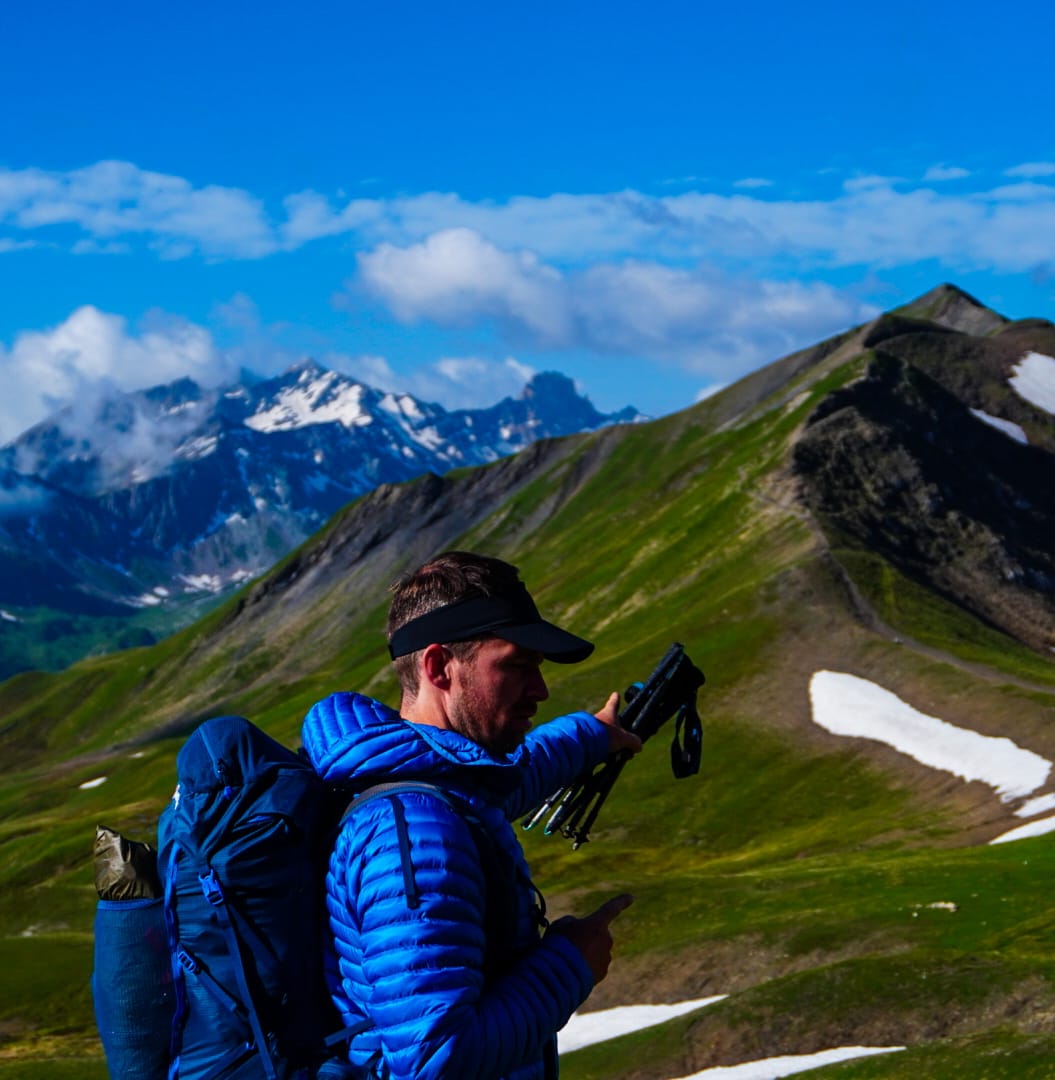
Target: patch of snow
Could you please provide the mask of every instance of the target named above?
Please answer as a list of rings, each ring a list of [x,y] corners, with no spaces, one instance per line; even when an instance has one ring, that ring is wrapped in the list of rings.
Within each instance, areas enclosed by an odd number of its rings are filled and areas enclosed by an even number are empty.
[[[258,496],[254,498],[254,506],[258,511],[262,511],[268,508],[268,504],[266,500]]]
[[[279,392],[272,407],[263,409],[245,420],[246,426],[263,433],[292,430],[311,425],[338,422],[347,428],[370,425],[374,418],[362,404],[365,388],[358,383],[339,383],[335,388],[336,373],[329,372],[306,381],[310,373],[303,372],[297,385]]]
[[[177,450],[175,456],[180,459],[187,460],[199,460],[215,452],[219,439],[215,436],[202,436],[183,443]]]
[[[970,412],[978,419],[1020,443],[1028,446],[1028,439],[1023,429],[1015,423],[988,414],[981,410],[971,408]]]
[[[580,1014],[573,1014],[565,1027],[558,1032],[558,1053],[565,1054],[601,1042],[653,1026],[724,999],[725,994],[711,997],[672,1004],[624,1006]]]
[[[397,396],[390,392],[383,395],[378,406],[391,415],[407,419],[414,423],[419,423],[425,420],[425,415],[420,408],[417,401],[411,396],[407,394]]]
[[[444,446],[444,442],[437,430],[435,426],[429,426],[413,433],[412,436],[415,442],[429,450],[437,451]]]
[[[79,790],[90,790],[99,787],[107,781],[108,777],[106,776],[102,776],[84,782],[79,785]]]
[[[1049,793],[1029,800],[1022,805],[1019,809],[1015,811],[1016,816],[1023,817],[1029,817],[1048,812],[1055,809],[1055,794]]]
[[[240,583],[252,579],[255,575],[254,571],[244,569],[240,569],[233,572],[229,577],[229,581],[233,583]]]
[[[1055,359],[1040,353],[1028,352],[1012,370],[1014,374],[1008,382],[1017,394],[1030,403],[1055,416]]]
[[[160,467],[159,463],[146,463],[148,464],[136,465],[131,469],[128,480],[129,484],[134,485],[138,485],[146,482],[154,478],[160,471]]]
[[[990,845],[1018,840],[1046,834],[1055,830],[1055,818],[1043,818],[1015,828],[991,840]]]
[[[992,786],[1004,801],[1029,794],[1044,783],[1052,767],[1049,761],[1030,751],[1020,748],[1009,738],[986,736],[921,713],[889,691],[868,680],[844,673],[818,671],[810,681],[810,696],[814,721],[833,734],[871,739],[882,742],[928,766],[950,772],[968,781],[979,780]]]
[[[133,599],[132,603],[141,606],[149,607],[161,605],[162,599],[152,593],[143,594]]]
[[[678,1080],[773,1080],[809,1070],[861,1057],[897,1052],[906,1049],[902,1046],[880,1047],[846,1046],[806,1055],[792,1055],[763,1059],[731,1066],[720,1066],[706,1069]]]
[[[161,598],[168,597],[170,594],[168,588],[158,585],[152,590],[153,594]]]
[[[0,619],[11,622],[22,622],[20,618],[5,610],[0,609]]]
[[[198,574],[200,575],[181,575],[181,579],[185,584],[185,592],[219,592],[222,586],[218,575]]]

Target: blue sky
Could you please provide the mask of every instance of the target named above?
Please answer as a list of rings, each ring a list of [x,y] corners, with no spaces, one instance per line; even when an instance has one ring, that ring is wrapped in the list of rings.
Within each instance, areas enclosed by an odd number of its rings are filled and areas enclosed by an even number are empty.
[[[59,0],[45,5],[5,5],[0,17],[0,407],[0,440],[12,437],[58,404],[106,385],[139,388],[186,374],[216,383],[245,366],[269,374],[306,355],[379,386],[405,389],[448,406],[481,405],[516,392],[533,370],[564,370],[604,410],[630,403],[655,414],[673,410],[769,361],[951,280],[1010,317],[1055,316],[1055,81],[1036,58],[1055,21],[1047,5],[779,3],[455,3],[146,4],[116,0],[97,6]]]

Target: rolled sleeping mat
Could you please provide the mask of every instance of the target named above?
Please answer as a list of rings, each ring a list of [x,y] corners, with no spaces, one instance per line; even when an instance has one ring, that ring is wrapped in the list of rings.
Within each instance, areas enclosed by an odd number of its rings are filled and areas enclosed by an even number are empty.
[[[95,852],[96,885],[99,893],[95,917],[94,966],[91,983],[97,1026],[112,1080],[166,1080],[175,1003],[172,972],[161,885],[158,878],[156,853],[150,845],[128,840],[113,830],[101,825],[97,829]]]

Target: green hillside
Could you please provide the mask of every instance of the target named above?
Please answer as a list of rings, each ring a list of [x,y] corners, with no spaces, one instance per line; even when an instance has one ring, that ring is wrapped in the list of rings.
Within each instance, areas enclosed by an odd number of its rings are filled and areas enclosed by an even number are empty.
[[[808,681],[820,669],[859,674],[953,724],[1009,738],[1054,759],[1055,665],[829,522],[825,533],[800,498],[791,452],[820,401],[863,376],[872,356],[857,333],[786,359],[688,411],[654,422],[538,445],[492,466],[380,489],[352,505],[266,577],[190,628],[156,645],[88,660],[60,675],[23,674],[0,685],[4,770],[0,789],[0,1077],[104,1077],[88,991],[94,894],[89,853],[97,821],[147,838],[174,785],[174,756],[189,726],[209,714],[240,711],[292,745],[308,705],[333,689],[358,689],[395,701],[382,635],[386,587],[398,574],[443,547],[475,548],[516,562],[544,612],[598,643],[589,663],[548,670],[552,710],[601,705],[608,691],[645,676],[674,639],[703,667],[704,764],[699,777],[675,782],[670,775],[663,732],[625,771],[585,847],[573,853],[564,840],[527,832],[524,841],[553,915],[584,910],[616,890],[632,891],[637,903],[617,924],[617,959],[591,1007],[730,995],[716,1006],[565,1058],[562,1076],[669,1080],[713,1065],[850,1044],[905,1046],[905,1051],[823,1070],[837,1077],[1025,1077],[1049,1075],[1055,1048],[1055,906],[1050,889],[1055,851],[1046,837],[989,847],[985,841],[1021,823],[991,789],[924,766],[875,742],[831,736],[811,721]]]

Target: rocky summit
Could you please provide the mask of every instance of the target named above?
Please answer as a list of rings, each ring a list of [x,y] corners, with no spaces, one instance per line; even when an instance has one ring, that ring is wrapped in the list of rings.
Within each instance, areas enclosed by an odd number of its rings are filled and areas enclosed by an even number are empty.
[[[1052,453],[1055,449],[1055,327],[1042,319],[1009,323],[949,287],[879,321],[863,332],[864,376],[830,395],[816,408],[794,450],[794,467],[802,482],[805,500],[835,544],[850,545],[883,557],[907,576],[1037,650],[1055,651],[1055,557],[1049,540],[1055,531],[1055,489],[1052,485]]]

